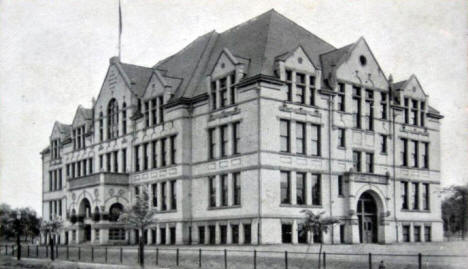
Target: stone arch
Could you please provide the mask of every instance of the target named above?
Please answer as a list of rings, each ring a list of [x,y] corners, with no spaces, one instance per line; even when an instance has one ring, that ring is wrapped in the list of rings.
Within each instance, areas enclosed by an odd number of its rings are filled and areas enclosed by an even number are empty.
[[[355,198],[354,204],[352,208],[355,209],[357,206],[358,201],[361,196],[364,192],[368,192],[372,195],[376,202],[380,214],[387,211],[387,208],[385,200],[385,196],[383,192],[377,187],[370,185],[371,186],[367,185],[358,189],[355,195],[356,199]]]
[[[117,202],[116,202],[111,205],[110,205],[108,213],[109,215],[109,221],[113,221],[113,222],[117,221],[119,217],[122,213],[124,209],[124,207],[121,203]]]
[[[122,204],[124,207],[125,208],[127,207],[129,203],[128,199],[125,198],[121,196],[111,196],[105,200],[104,205],[105,207],[103,211],[104,211],[108,212],[113,204],[118,203]]]
[[[91,215],[91,203],[87,198],[83,198],[79,203],[78,214],[86,217],[90,217]]]
[[[385,228],[384,219],[386,215],[387,209],[385,201],[385,197],[378,187],[368,186],[363,186],[358,190],[353,208],[356,210],[356,214],[358,218],[358,227],[359,239],[361,243],[380,243],[385,242]],[[368,211],[370,205],[371,210]],[[372,241],[368,239],[372,237]]]

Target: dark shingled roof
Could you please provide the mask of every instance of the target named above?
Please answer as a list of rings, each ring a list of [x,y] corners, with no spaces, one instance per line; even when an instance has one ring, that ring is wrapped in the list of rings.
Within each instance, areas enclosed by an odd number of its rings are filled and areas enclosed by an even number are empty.
[[[131,85],[130,89],[133,93],[139,97],[143,97],[148,82],[150,78],[153,71],[151,68],[123,63],[119,63],[123,70],[130,80]]]
[[[400,81],[392,84],[392,88],[395,90],[399,90],[403,88],[402,87],[406,84],[407,80],[403,80],[405,81]]]
[[[319,55],[334,49],[334,47],[274,10],[271,10],[263,14],[222,33],[211,32],[200,37],[178,53],[156,64],[155,68],[159,70],[167,70],[167,76],[183,78],[183,82],[176,93],[175,97],[194,97],[205,92],[203,79],[212,70],[224,48],[228,49],[235,57],[240,57],[249,61],[246,79],[260,74],[274,77],[274,65],[275,57],[291,51],[301,46],[317,68],[320,68]]]
[[[323,78],[325,79],[329,79],[331,74],[338,65],[338,64],[343,58],[344,57],[350,53],[355,43],[352,43],[341,48],[333,50],[324,54],[320,55],[322,70]]]

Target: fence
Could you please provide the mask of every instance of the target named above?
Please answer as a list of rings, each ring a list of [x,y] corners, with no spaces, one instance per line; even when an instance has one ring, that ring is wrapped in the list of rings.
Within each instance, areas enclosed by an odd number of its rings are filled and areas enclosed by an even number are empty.
[[[221,249],[183,248],[153,248],[146,247],[144,252],[145,260],[145,265],[166,266],[184,268],[214,268],[235,269],[239,268],[266,269],[275,269],[318,268],[318,253],[313,253],[286,251],[268,251]],[[375,253],[345,253],[323,252],[321,256],[321,264],[323,269],[344,268],[361,268],[378,269],[382,260],[386,269],[401,268],[413,269],[440,268],[464,268],[468,262],[468,257],[461,255],[391,254]],[[92,246],[56,246],[54,250],[56,259],[62,260],[112,264],[136,265],[138,261],[138,251],[136,247]],[[22,245],[21,250],[22,257],[37,258],[50,258],[50,247],[35,245]],[[1,245],[0,254],[15,256],[16,245]]]

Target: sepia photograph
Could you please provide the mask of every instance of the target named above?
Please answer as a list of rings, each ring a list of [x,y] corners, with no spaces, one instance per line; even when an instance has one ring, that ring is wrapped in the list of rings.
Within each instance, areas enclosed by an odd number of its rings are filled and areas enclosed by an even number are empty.
[[[0,0],[0,268],[99,268],[312,269],[463,269],[468,265],[468,53],[468,1],[462,0],[289,0],[199,0],[77,0]]]

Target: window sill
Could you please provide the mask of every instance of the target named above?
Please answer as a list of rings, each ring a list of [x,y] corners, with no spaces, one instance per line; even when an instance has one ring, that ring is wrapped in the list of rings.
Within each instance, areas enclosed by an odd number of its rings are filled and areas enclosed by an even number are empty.
[[[337,149],[342,150],[346,150],[346,147],[344,146],[338,146]]]
[[[296,205],[290,204],[286,204],[282,203],[278,206],[286,208],[322,208],[322,205],[302,205],[294,204]]]
[[[226,156],[215,158],[209,158],[206,160],[210,162],[215,161],[219,161],[228,159],[233,158],[239,157],[243,154],[239,153],[235,153],[237,154],[234,154]]]
[[[296,157],[300,157],[304,158],[309,157],[322,158],[322,156],[320,155],[313,155],[301,154],[288,152],[282,151],[280,151],[279,154],[289,156]]]
[[[177,211],[177,209],[173,209],[169,210],[157,210],[157,213],[176,213]]]
[[[210,206],[206,209],[208,210],[212,210],[225,209],[236,209],[241,208],[241,205],[233,205],[231,206],[220,206],[216,207]]]
[[[411,209],[401,209],[401,212],[408,213],[431,213],[431,211],[429,210],[412,209]]]

